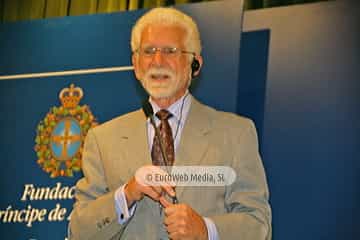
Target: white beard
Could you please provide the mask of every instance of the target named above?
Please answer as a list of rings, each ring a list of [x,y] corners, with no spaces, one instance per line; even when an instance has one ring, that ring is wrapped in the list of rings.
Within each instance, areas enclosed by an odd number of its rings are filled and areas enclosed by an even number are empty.
[[[181,81],[177,75],[172,71],[163,67],[159,68],[151,67],[145,74],[141,82],[144,88],[145,88],[149,95],[156,99],[161,98],[168,98],[173,96],[181,87]]]

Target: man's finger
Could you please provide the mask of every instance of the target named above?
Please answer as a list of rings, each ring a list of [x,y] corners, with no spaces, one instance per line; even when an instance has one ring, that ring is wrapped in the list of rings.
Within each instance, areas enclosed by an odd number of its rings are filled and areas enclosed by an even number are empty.
[[[151,188],[156,192],[161,195],[163,192],[163,188],[159,186],[148,186]]]
[[[180,232],[177,231],[169,233],[169,238],[172,240],[178,240],[182,239],[182,234]]]
[[[161,186],[162,188],[169,196],[174,197],[176,196],[176,194],[173,187],[169,185],[163,185]]]
[[[164,212],[167,217],[175,213],[176,213],[177,210],[180,205],[176,204],[171,204],[167,207],[166,207]]]
[[[163,196],[162,195],[159,199],[160,202],[165,209],[171,206],[172,204]]]
[[[165,216],[163,221],[164,225],[168,227],[173,226],[173,227],[178,225],[179,221],[178,221],[179,219],[174,215],[172,215],[168,217]]]
[[[160,193],[153,189],[155,188],[151,187],[144,187],[143,189],[143,193],[151,198],[156,201],[158,201],[161,196],[161,193]]]
[[[179,225],[175,223],[171,224],[167,226],[166,227],[167,232],[170,234],[172,234],[179,230]]]

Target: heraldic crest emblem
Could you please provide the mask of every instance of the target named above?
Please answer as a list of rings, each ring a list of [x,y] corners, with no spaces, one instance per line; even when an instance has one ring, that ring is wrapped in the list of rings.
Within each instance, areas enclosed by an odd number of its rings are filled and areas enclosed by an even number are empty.
[[[51,108],[43,120],[37,125],[37,135],[35,139],[36,144],[34,148],[38,158],[37,162],[44,171],[50,174],[50,177],[54,178],[59,176],[72,177],[74,172],[77,172],[81,170],[81,162],[84,139],[89,129],[99,124],[98,123],[87,105],[80,106],[79,103],[84,94],[82,89],[71,84],[69,88],[65,88],[60,91],[59,96],[62,106],[57,107],[55,106]]]

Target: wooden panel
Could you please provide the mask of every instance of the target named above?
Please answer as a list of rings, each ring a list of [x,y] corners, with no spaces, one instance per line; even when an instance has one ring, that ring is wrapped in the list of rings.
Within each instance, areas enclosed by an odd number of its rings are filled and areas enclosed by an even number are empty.
[[[73,16],[74,15],[78,15],[93,14],[97,12],[97,7],[98,1],[96,0],[71,0],[69,15]]]
[[[4,21],[3,20],[3,2],[5,1],[1,0],[0,1],[0,22]]]
[[[21,0],[19,5],[18,12],[18,20],[19,20],[40,19],[44,17],[45,4],[46,0]]]
[[[190,0],[175,0],[175,4],[179,4],[188,3],[192,1]]]
[[[149,8],[159,6],[164,6],[166,2],[165,0],[147,0],[149,1],[144,1],[144,3],[143,7],[145,8]]]
[[[131,10],[135,10],[139,8],[139,0],[130,0],[129,3],[128,9]]]
[[[118,11],[123,11],[127,10],[127,0],[99,0],[97,13],[108,13]]]
[[[47,0],[46,5],[45,13],[45,17],[60,17],[67,16],[68,12],[68,10],[69,0],[57,0],[55,1],[51,0]]]
[[[20,0],[4,0],[3,13],[3,19],[5,22],[14,21],[18,20],[18,9]]]

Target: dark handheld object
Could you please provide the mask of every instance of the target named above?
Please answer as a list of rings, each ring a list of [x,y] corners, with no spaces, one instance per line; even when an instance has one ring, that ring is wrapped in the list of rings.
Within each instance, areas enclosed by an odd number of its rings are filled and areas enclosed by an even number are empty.
[[[163,160],[162,165],[166,167],[167,172],[169,172],[170,171],[168,167],[165,163],[168,162],[167,156],[166,154],[164,145],[160,135],[160,131],[159,130],[156,126],[154,118],[154,114],[153,109],[149,101],[148,100],[144,100],[142,105],[142,109],[145,114],[146,117],[149,118],[151,123],[154,128],[156,137],[158,138],[160,145],[161,153],[165,162]],[[173,204],[177,204],[178,202],[176,195],[173,197],[172,198]]]

